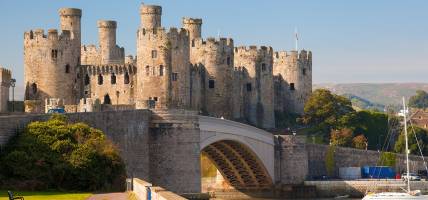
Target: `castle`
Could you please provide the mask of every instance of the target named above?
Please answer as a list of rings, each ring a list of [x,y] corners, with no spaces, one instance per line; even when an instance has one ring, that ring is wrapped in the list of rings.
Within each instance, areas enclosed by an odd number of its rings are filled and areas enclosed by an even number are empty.
[[[109,105],[118,109],[128,108],[139,109],[186,109],[199,111],[201,114],[246,122],[255,126],[268,129],[275,127],[275,112],[302,113],[304,104],[312,92],[312,55],[310,51],[284,51],[276,52],[270,47],[235,47],[232,38],[202,38],[202,19],[183,18],[183,27],[166,29],[161,25],[162,10],[161,6],[141,4],[140,11],[141,23],[138,28],[136,41],[137,49],[136,56],[125,56],[125,50],[116,44],[117,21],[97,21],[99,41],[98,45],[81,45],[81,24],[82,10],[73,8],[63,8],[59,10],[61,31],[49,29],[47,35],[40,29],[28,31],[24,33],[25,97],[25,110],[32,113],[45,112],[53,106],[64,106],[68,112],[87,112],[97,110],[100,106]]]

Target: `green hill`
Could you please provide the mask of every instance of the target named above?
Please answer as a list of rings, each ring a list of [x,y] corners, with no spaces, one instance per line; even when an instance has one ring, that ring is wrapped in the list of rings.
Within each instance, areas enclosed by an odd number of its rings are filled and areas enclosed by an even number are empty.
[[[378,83],[380,84],[372,83],[363,83],[341,84],[314,84],[313,88],[316,89],[320,88],[324,88],[328,89],[337,94],[350,96],[349,95],[358,97],[366,100],[375,105],[390,105],[399,106],[401,103],[401,99],[403,96],[407,98],[416,94],[416,90],[423,90],[428,91],[428,83]]]

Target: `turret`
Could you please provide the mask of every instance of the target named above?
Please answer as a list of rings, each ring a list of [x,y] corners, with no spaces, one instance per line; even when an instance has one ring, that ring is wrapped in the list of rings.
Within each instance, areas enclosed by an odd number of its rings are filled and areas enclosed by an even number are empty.
[[[183,24],[183,28],[189,31],[189,37],[190,41],[191,41],[197,38],[201,38],[201,33],[202,19],[196,18],[183,18],[182,22]]]
[[[101,64],[110,64],[115,58],[116,38],[116,31],[117,25],[116,21],[109,21],[101,20],[97,22],[98,30],[99,41],[101,57]]]
[[[78,42],[80,45],[81,38],[81,20],[82,12],[80,9],[74,8],[62,8],[59,10],[60,20],[60,24],[61,30],[69,30],[71,33],[71,39],[75,39],[77,44]]]
[[[140,27],[146,29],[155,29],[161,27],[161,20],[162,10],[161,6],[153,5],[146,5],[142,4],[140,8],[140,11],[141,23]]]

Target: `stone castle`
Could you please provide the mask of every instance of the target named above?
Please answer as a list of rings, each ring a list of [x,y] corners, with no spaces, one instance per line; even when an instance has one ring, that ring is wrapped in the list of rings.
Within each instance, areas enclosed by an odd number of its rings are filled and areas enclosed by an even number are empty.
[[[183,27],[166,29],[161,25],[162,10],[160,6],[142,4],[140,8],[141,25],[138,27],[136,40],[137,48],[136,56],[125,56],[125,50],[116,43],[117,21],[97,21],[99,41],[98,45],[81,45],[81,24],[82,10],[73,8],[63,8],[59,10],[61,30],[49,29],[46,35],[42,29],[30,30],[24,34],[25,96],[25,111],[36,113],[45,112],[54,106],[63,106],[69,112],[87,112],[96,110],[105,105],[109,105],[118,109],[130,108],[137,109],[180,109],[197,110],[200,114],[247,122],[260,128],[275,128],[275,112],[302,113],[304,104],[312,92],[312,55],[310,51],[282,51],[276,52],[270,47],[261,46],[235,47],[232,38],[203,38],[201,34],[202,19],[190,18],[183,18]]]

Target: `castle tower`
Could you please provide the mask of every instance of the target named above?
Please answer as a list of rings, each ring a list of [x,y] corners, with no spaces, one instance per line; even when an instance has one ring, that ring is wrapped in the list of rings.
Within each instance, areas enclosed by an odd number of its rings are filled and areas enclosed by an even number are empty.
[[[246,77],[243,81],[244,83],[242,87],[244,92],[243,96],[244,112],[243,116],[245,116],[247,121],[255,126],[269,129],[275,127],[274,108],[274,102],[273,71],[273,51],[271,47],[263,47],[258,48],[255,46],[250,46],[249,48],[245,47],[239,47],[235,48],[235,58],[234,63],[235,67],[240,67],[244,68],[243,72]]]
[[[163,25],[161,25],[161,20],[162,10],[161,6],[153,5],[146,5],[142,4],[140,8],[140,11],[141,23],[140,27],[147,29],[154,29],[159,28]]]
[[[111,21],[101,20],[97,22],[100,49],[101,63],[99,63],[103,65],[110,64],[123,64],[124,62],[124,50],[116,46],[116,31],[117,25],[116,21]]]
[[[201,38],[202,24],[202,19],[198,18],[183,18],[182,22],[183,24],[183,28],[189,31],[189,37],[190,41],[193,41],[194,39]]]
[[[161,6],[142,5],[140,10],[141,12],[141,24],[137,34],[137,81],[136,104],[137,108],[154,108],[158,109],[173,108],[188,108],[190,104],[190,73],[189,50],[189,37],[186,29],[180,29],[172,28],[168,31],[160,27],[161,23]]]
[[[60,26],[61,30],[66,30],[70,31],[71,35],[71,37],[70,38],[74,40],[76,44],[81,44],[81,20],[82,12],[80,9],[74,8],[62,8],[59,10],[60,20]],[[79,50],[80,52],[80,47]]]
[[[279,111],[284,111],[297,114],[303,114],[304,106],[312,92],[312,53],[304,50],[299,52],[295,51],[286,52],[284,51],[275,53],[274,58],[274,66],[275,84],[277,88],[281,88],[282,91],[276,91],[275,95],[276,104],[275,109]]]
[[[11,71],[1,67],[0,65],[0,113],[7,112],[8,112],[8,108],[9,92],[11,77]]]
[[[232,119],[232,92],[233,68],[233,61],[234,57],[233,48],[234,47],[233,40],[229,38],[221,38],[217,40],[214,38],[209,38],[205,41],[200,38],[197,38],[192,41],[195,45],[191,45],[191,62],[194,66],[198,66],[200,84],[196,83],[194,85],[199,85],[200,88],[192,87],[192,96],[200,96],[199,102],[191,102],[195,105],[193,108],[201,111],[206,114],[217,117],[223,117],[227,119]],[[192,101],[199,101],[196,99],[192,98]]]
[[[80,54],[80,24],[81,10],[72,8],[64,8],[59,11],[61,22],[62,33],[60,35],[56,29],[49,29],[47,35],[40,29],[25,32],[24,37],[24,52],[25,84],[26,88],[25,99],[26,112],[45,112],[45,101],[52,98],[60,99],[65,105],[72,104],[76,104],[77,100],[80,95],[80,82],[81,76],[79,76]]]

